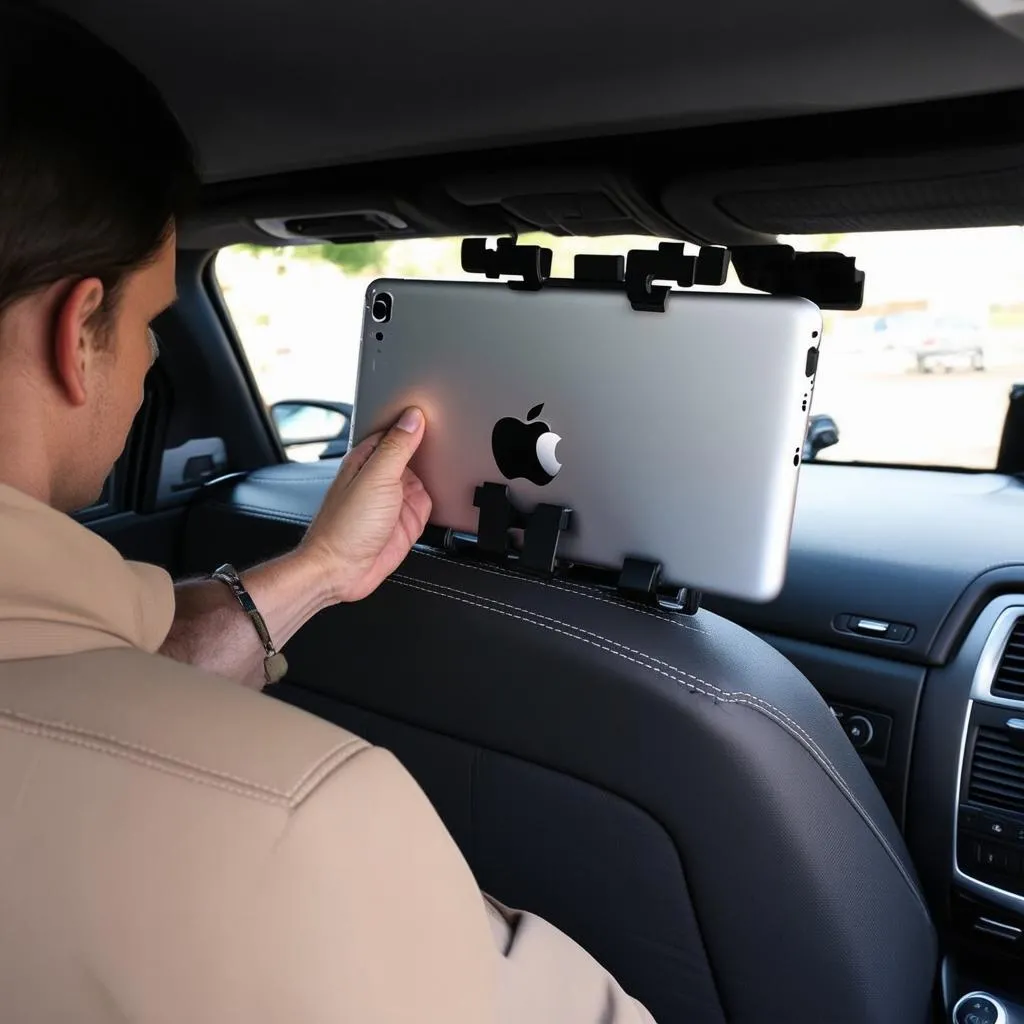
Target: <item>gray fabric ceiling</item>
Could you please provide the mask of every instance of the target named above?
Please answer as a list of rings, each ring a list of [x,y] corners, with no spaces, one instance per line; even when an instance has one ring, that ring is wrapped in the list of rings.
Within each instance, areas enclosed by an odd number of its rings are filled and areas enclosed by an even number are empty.
[[[197,146],[207,180],[214,181],[414,153],[443,152],[493,144],[846,109],[1024,87],[1024,46],[954,0],[639,0],[523,0],[505,5],[477,0],[397,0],[362,4],[322,0],[52,0],[134,60],[162,88]]]

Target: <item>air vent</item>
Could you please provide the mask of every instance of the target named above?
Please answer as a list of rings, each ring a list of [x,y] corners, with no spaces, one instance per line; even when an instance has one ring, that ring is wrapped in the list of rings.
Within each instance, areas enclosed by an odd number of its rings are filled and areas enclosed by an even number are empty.
[[[1024,616],[1017,618],[1011,631],[992,684],[991,693],[995,696],[1024,699]]]
[[[977,733],[971,770],[968,800],[972,803],[1005,809],[1024,813],[1024,749],[1013,747],[1006,731],[988,726],[980,726]]]

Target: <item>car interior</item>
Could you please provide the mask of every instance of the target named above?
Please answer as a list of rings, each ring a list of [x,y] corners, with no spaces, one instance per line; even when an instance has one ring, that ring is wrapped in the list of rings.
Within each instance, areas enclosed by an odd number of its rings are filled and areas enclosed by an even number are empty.
[[[1024,1022],[1024,423],[1020,391],[1008,389],[992,412],[1000,427],[998,455],[984,466],[815,456],[835,422],[813,422],[804,451],[785,587],[778,599],[759,605],[706,593],[696,615],[624,598],[595,577],[530,575],[481,558],[431,532],[372,598],[323,611],[288,644],[289,675],[265,691],[392,750],[425,790],[486,893],[549,919],[600,961],[661,1022]],[[229,561],[241,568],[295,545],[338,469],[347,434],[312,460],[296,461],[264,399],[215,269],[218,253],[238,244],[265,247],[543,234],[584,240],[626,235],[718,246],[771,245],[781,238],[998,228],[1024,224],[1024,40],[987,0],[867,0],[852,6],[785,0],[775,3],[520,4],[510,9],[394,2],[385,9],[324,1],[56,0],[52,2],[127,56],[158,85],[195,145],[204,181],[197,210],[178,228],[178,302],[154,324],[161,351],[130,439],[100,501],[77,517],[129,557],[157,563],[181,578]],[[971,334],[966,374],[991,372]],[[942,261],[968,270],[952,236]]]

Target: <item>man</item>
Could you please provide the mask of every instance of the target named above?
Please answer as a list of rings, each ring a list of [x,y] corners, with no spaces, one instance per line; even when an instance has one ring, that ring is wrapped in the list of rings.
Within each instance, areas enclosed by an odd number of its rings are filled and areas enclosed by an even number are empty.
[[[172,587],[162,569],[128,562],[64,513],[93,501],[124,444],[156,352],[149,323],[174,300],[175,224],[192,183],[191,157],[178,127],[150,85],[116,55],[74,27],[22,9],[0,5],[0,560],[0,989],[4,1019],[14,1022],[352,1022],[649,1021],[649,1016],[582,950],[544,922],[482,898],[464,861],[418,787],[390,755],[329,724],[251,692],[282,668],[276,652],[320,608],[368,595],[402,561],[429,516],[430,500],[407,465],[426,429],[421,412],[409,409],[389,431],[352,451],[299,548],[243,574]]]

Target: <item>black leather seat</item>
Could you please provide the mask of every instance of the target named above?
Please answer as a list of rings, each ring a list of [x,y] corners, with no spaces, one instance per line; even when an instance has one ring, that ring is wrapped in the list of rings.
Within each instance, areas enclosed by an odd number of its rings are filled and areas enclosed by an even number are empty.
[[[934,933],[901,837],[873,782],[819,694],[789,662],[753,635],[705,610],[691,618],[623,604],[604,591],[563,582],[529,579],[426,552],[412,554],[394,578],[367,601],[330,610],[313,620],[289,646],[290,674],[275,694],[394,750],[426,790],[486,890],[502,901],[544,915],[582,944],[664,1023],[797,1021],[864,1024],[926,1021],[937,953]],[[193,557],[255,558],[289,542],[318,502],[329,469],[258,473],[195,511],[189,532]]]

